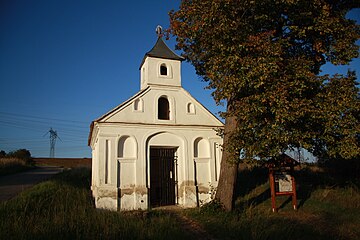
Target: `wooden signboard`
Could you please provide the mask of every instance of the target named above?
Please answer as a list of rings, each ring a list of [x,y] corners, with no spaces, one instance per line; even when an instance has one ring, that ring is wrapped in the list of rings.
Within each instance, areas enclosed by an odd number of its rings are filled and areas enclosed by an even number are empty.
[[[292,177],[289,173],[280,171],[275,171],[274,174],[275,188],[275,192],[279,193],[280,192],[292,192],[293,190],[292,181]]]
[[[272,202],[272,211],[277,213],[276,202],[276,196],[281,196],[288,195],[292,197],[292,201],[293,209],[297,210],[296,186],[295,179],[293,175],[293,170],[295,166],[299,164],[298,162],[287,155],[283,154],[279,160],[275,161],[270,161],[268,165],[269,169],[269,177],[271,194]]]

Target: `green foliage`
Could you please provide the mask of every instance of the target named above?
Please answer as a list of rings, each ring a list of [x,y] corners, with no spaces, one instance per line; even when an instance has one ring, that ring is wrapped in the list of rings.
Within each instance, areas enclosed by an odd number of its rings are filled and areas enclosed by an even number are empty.
[[[183,50],[183,56],[194,65],[197,72],[208,83],[209,88],[214,89],[213,96],[217,103],[226,101],[228,106],[224,117],[236,116],[236,129],[230,133],[231,139],[224,147],[226,151],[236,153],[229,156],[238,156],[240,151],[244,152],[244,157],[250,159],[256,156],[265,159],[278,155],[290,147],[303,147],[320,156],[328,155],[349,158],[359,156],[360,151],[359,142],[356,138],[359,133],[359,100],[355,72],[349,72],[347,76],[321,76],[320,67],[328,62],[336,65],[346,64],[358,55],[358,47],[356,43],[360,36],[360,27],[354,21],[345,18],[346,13],[353,8],[360,6],[358,1],[290,0],[265,0],[261,1],[243,0],[183,0],[178,11],[170,12],[171,27],[169,31],[177,37],[177,48]]]
[[[326,75],[323,77],[324,83],[322,90],[318,96],[318,109],[316,119],[319,127],[317,128],[318,133],[313,146],[318,146],[313,150],[318,151],[317,154],[323,158],[343,158],[347,159],[359,157],[360,149],[360,141],[359,137],[360,131],[360,99],[359,90],[357,87],[355,72],[351,72],[349,71],[346,77],[338,74],[332,77]],[[319,146],[316,145],[319,143],[326,143]]]
[[[200,213],[204,214],[208,214],[217,213],[221,212],[225,210],[223,205],[217,200],[215,199],[211,201],[210,202],[205,204],[201,206],[200,211]]]
[[[181,227],[173,218],[171,214],[164,212],[160,212],[156,214],[148,214],[142,211],[123,213],[95,209],[90,191],[90,184],[91,174],[89,169],[75,169],[63,172],[51,180],[37,185],[31,189],[22,193],[16,198],[0,204],[0,239],[117,239],[183,239],[188,237],[185,233],[181,231]]]

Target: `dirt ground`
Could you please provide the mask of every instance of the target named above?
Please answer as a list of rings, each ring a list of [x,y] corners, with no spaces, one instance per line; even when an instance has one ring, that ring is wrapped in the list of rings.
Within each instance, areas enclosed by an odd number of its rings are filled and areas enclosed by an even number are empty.
[[[82,167],[87,167],[91,168],[92,160],[91,158],[33,158],[33,162],[34,161],[36,165],[41,166],[55,166],[67,168]]]

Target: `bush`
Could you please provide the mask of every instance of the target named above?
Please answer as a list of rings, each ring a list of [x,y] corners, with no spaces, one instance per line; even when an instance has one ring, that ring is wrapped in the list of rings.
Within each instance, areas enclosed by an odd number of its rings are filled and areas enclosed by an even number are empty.
[[[360,158],[345,159],[338,157],[339,158],[334,158],[322,159],[319,161],[319,165],[323,167],[333,176],[339,178],[343,181],[345,182],[350,180],[353,181],[353,180],[360,181]]]
[[[20,150],[13,151],[6,154],[6,152],[4,151],[0,151],[0,175],[4,175],[11,174],[23,171],[33,167],[34,163],[34,162],[31,157],[30,151],[25,149],[18,149]]]
[[[8,158],[16,158],[21,160],[25,162],[25,164],[33,164],[33,162],[30,151],[26,149],[18,149],[18,150],[10,152],[5,156]]]
[[[28,169],[32,167],[32,166],[26,164],[22,159],[14,158],[0,158],[0,176],[5,175],[11,174],[23,171]]]

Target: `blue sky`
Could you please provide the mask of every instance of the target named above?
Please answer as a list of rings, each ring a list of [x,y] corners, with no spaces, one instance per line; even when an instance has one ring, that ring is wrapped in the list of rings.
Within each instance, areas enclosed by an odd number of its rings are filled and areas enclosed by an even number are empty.
[[[1,85],[0,104],[0,150],[10,151],[23,148],[29,149],[34,157],[49,157],[49,135],[45,135],[51,127],[56,130],[61,140],[56,141],[55,157],[91,157],[90,149],[87,145],[89,126],[92,121],[134,95],[139,89],[139,66],[145,53],[150,50],[156,41],[155,27],[159,25],[168,28],[168,11],[179,8],[180,0],[123,1],[47,0],[1,0],[0,5],[0,81]],[[190,63],[182,62],[182,81],[183,87],[215,114],[222,109],[215,104],[208,90],[204,90],[206,83],[201,82]],[[349,68],[360,70],[360,62],[358,58],[349,65],[335,71],[334,66],[326,66],[323,70],[329,73],[344,72]],[[348,17],[359,19],[360,11],[355,10]],[[175,41],[172,39],[166,42],[170,48],[174,49]]]

